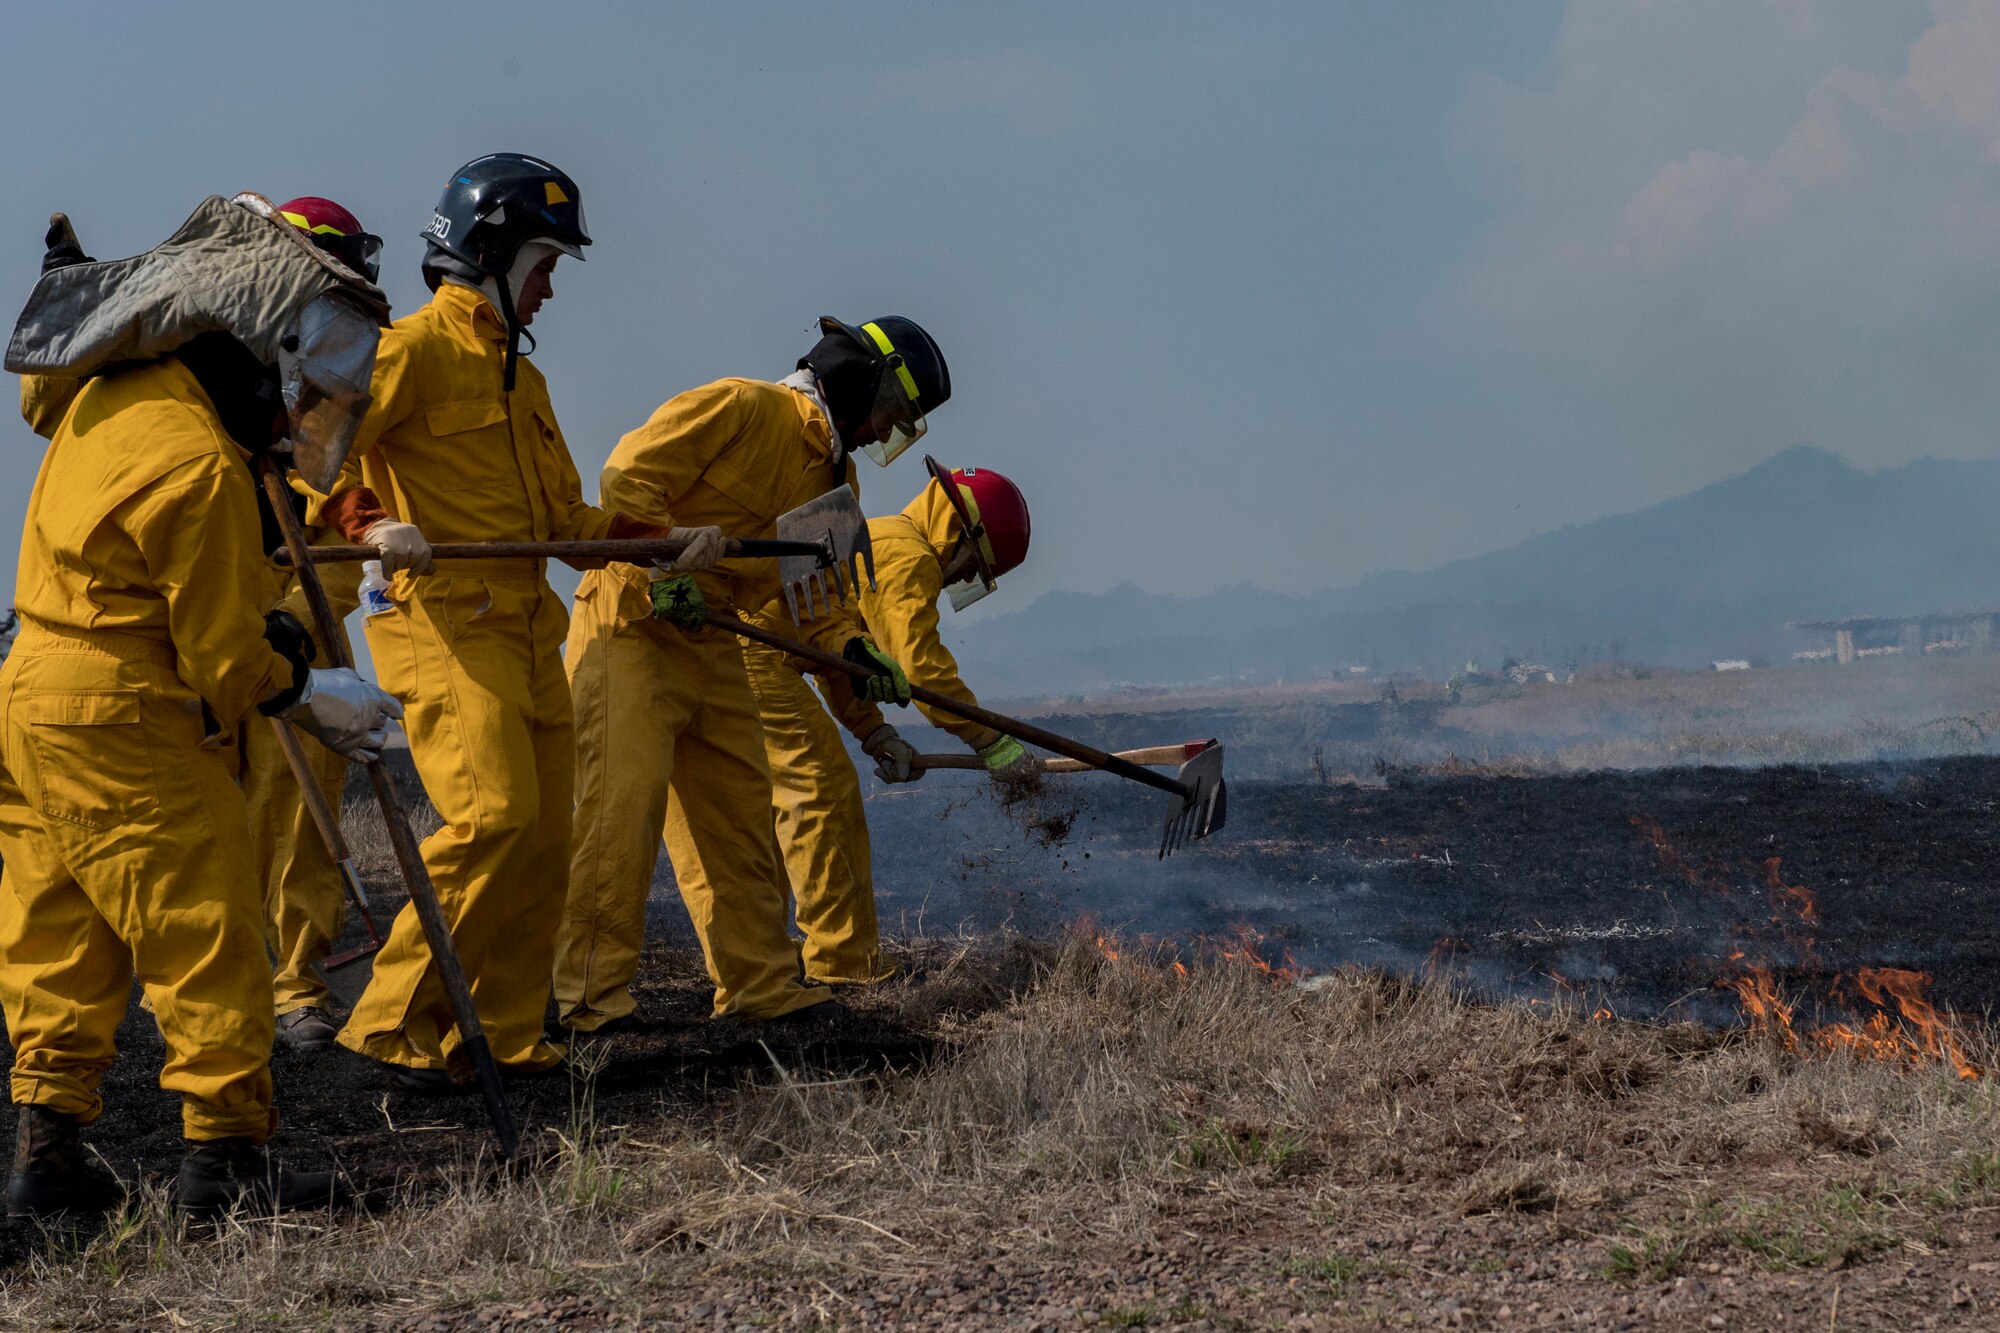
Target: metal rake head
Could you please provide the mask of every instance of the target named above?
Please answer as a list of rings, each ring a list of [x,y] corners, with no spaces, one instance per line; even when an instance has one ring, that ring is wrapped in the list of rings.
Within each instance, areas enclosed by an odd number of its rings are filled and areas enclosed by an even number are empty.
[[[810,542],[823,549],[820,556],[797,555],[780,557],[778,573],[787,607],[795,625],[831,609],[832,601],[847,599],[849,578],[858,590],[865,572],[867,588],[875,588],[875,570],[867,523],[852,490],[842,485],[778,517],[775,534],[779,539]]]
[[[1227,815],[1227,791],[1223,773],[1223,746],[1217,744],[1204,749],[1181,765],[1175,777],[1185,794],[1171,807],[1165,823],[1159,855],[1163,859],[1191,840],[1204,838],[1224,827]]]

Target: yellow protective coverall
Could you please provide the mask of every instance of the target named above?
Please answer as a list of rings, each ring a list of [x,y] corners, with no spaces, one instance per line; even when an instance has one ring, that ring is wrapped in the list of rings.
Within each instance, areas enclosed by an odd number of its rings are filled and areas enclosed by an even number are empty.
[[[456,561],[421,579],[398,573],[392,584],[397,611],[370,617],[365,626],[381,686],[403,701],[413,761],[444,826],[423,842],[422,855],[447,916],[496,1060],[503,1067],[535,1071],[558,1063],[563,1051],[542,1038],[547,989],[570,852],[576,734],[561,653],[568,618],[538,559]],[[594,539],[607,535],[613,516],[582,501],[580,480],[555,418],[542,373],[523,359],[512,395],[502,389],[506,334],[497,310],[476,291],[446,283],[429,304],[397,321],[383,336],[371,389],[374,401],[342,481],[370,486],[393,517],[418,525],[432,542]],[[445,993],[412,907],[396,918],[368,985],[339,1036],[341,1044],[379,1060],[427,1070],[465,1064]]]
[[[194,376],[171,358],[89,380],[47,451],[27,510],[16,591],[23,629],[0,675],[0,995],[14,1052],[11,1097],[91,1121],[102,1111],[98,1088],[136,974],[167,1046],[160,1085],[181,1095],[186,1137],[268,1139],[276,1124],[268,1062],[274,1030],[264,936],[245,808],[225,742],[204,720],[255,717],[254,704],[292,686],[294,670],[262,638],[266,579],[256,498],[245,452],[225,433]]]
[[[759,730],[758,712],[735,636],[714,628],[689,632],[651,618],[650,570],[615,566],[585,575],[576,600],[566,659],[578,718],[578,834],[553,982],[558,1012],[566,1026],[587,1032],[634,1011],[630,987],[643,943],[646,907],[662,833],[714,984],[714,1011],[769,1019],[823,1000],[827,991],[802,983],[798,946],[788,933],[789,893],[770,828],[771,779]],[[617,444],[602,474],[602,504],[656,523],[718,526],[731,537],[770,537],[778,515],[845,482],[847,467],[835,463],[831,425],[808,393],[765,381],[727,379],[678,395]],[[771,561],[727,561],[694,576],[711,611],[763,606],[778,590]],[[852,615],[838,613],[814,619],[800,635],[835,653],[861,629]]]
[[[345,919],[344,891],[338,869],[305,808],[297,783],[268,723],[254,713],[235,729],[239,748],[238,775],[248,800],[253,852],[261,873],[274,969],[273,992],[278,1016],[306,1006],[328,1007],[330,991],[313,966],[328,955]],[[51,439],[88,381],[73,378],[29,375],[20,379],[22,417],[38,435]],[[300,740],[334,809],[339,811],[349,762],[301,732]],[[358,605],[359,565],[335,563],[320,570],[336,615],[343,618]],[[293,613],[312,634],[319,649],[318,664],[330,663],[302,594],[288,570],[268,565],[273,587],[293,589],[278,606]]]
[[[774,827],[792,882],[808,978],[832,982],[869,982],[894,973],[881,959],[872,877],[871,852],[859,779],[836,728],[796,665],[774,650],[746,642],[745,655],[758,695],[773,778]],[[859,606],[873,640],[904,669],[909,681],[970,704],[978,703],[940,637],[937,603],[943,588],[943,566],[961,537],[959,521],[935,480],[901,514],[869,520],[877,587],[861,589]],[[864,739],[885,722],[879,707],[856,696],[843,676],[820,681],[830,706],[854,735]],[[1000,733],[919,703],[928,720],[977,751],[1001,739]]]

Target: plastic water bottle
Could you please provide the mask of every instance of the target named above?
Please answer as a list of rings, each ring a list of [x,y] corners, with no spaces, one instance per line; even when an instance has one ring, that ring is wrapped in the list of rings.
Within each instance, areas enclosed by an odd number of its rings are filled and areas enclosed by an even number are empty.
[[[390,586],[384,574],[382,563],[378,560],[363,561],[363,576],[359,585],[360,606],[366,617],[371,617],[395,610],[395,606],[389,596]]]

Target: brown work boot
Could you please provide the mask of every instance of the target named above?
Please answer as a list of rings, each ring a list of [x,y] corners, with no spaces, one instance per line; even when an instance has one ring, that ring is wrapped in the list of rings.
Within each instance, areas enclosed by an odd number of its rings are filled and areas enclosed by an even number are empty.
[[[52,1222],[101,1214],[117,1206],[127,1196],[124,1187],[113,1175],[91,1160],[81,1144],[77,1118],[39,1105],[20,1105],[16,1152],[7,1192],[7,1217],[12,1221]]]
[[[325,1008],[309,1004],[282,1014],[276,1018],[275,1034],[278,1044],[294,1049],[312,1051],[326,1049],[334,1046],[338,1028]]]
[[[267,1146],[240,1137],[190,1143],[178,1175],[176,1206],[183,1215],[198,1219],[218,1218],[240,1205],[251,1211],[263,1213],[308,1210],[338,1205],[346,1201],[346,1191],[336,1173],[321,1171],[290,1171],[272,1159]]]

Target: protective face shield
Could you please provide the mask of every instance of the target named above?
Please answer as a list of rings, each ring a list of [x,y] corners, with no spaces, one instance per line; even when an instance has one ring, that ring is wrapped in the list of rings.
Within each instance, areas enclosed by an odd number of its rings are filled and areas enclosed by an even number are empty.
[[[281,340],[279,362],[282,397],[287,411],[294,463],[303,478],[319,492],[331,491],[371,402],[369,389],[380,333],[378,322],[354,303],[333,290],[308,301]]]
[[[924,462],[934,481],[939,485],[958,519],[962,545],[961,556],[952,561],[953,567],[966,566],[963,578],[947,584],[944,589],[954,612],[962,611],[991,593],[998,584],[989,573],[992,563],[992,556],[981,525],[975,521],[954,478],[933,456],[925,455]],[[946,570],[947,576],[956,572],[955,568]]]
[[[895,352],[887,337],[874,324],[862,326],[886,357],[877,382],[870,419],[875,439],[862,448],[878,466],[886,467],[926,433],[927,421],[918,404],[920,389],[900,353]]]
[[[946,585],[944,591],[954,612],[962,611],[994,591],[997,585],[982,581],[975,575],[967,580]]]
[[[337,238],[322,245],[350,268],[361,274],[372,283],[379,283],[380,259],[383,243],[380,236],[363,232]]]

